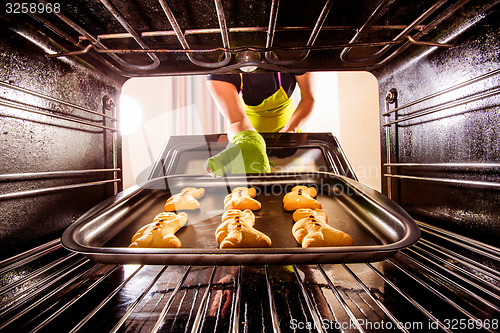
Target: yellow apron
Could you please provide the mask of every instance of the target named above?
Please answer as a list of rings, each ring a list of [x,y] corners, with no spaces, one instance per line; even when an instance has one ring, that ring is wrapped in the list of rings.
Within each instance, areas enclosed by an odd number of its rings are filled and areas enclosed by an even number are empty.
[[[269,97],[264,100],[261,104],[255,106],[245,105],[244,106],[245,111],[248,116],[250,121],[257,132],[279,132],[286,124],[294,112],[295,108],[292,99],[288,97],[284,89],[281,84],[281,76],[278,72],[279,86],[279,90]],[[241,92],[243,89],[243,78],[240,73],[241,79]]]

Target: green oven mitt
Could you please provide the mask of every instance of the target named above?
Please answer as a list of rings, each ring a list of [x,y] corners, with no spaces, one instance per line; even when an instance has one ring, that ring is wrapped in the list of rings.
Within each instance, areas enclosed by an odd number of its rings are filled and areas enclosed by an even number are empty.
[[[266,151],[266,146],[265,141],[259,133],[249,130],[243,130],[235,135],[224,151],[208,159],[205,163],[205,168],[207,172],[213,176],[222,176],[228,174],[263,173],[270,173],[270,165]]]

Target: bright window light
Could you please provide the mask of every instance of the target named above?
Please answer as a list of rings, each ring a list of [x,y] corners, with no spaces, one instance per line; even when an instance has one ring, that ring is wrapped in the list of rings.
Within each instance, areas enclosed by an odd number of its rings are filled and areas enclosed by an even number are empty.
[[[139,129],[142,119],[142,111],[140,106],[138,102],[133,98],[127,95],[122,94],[120,97],[120,131],[122,135],[127,135],[132,133]]]

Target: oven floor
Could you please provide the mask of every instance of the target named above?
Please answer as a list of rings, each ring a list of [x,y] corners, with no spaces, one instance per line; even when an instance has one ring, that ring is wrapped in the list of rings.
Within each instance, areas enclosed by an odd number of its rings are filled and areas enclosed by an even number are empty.
[[[376,263],[293,266],[169,266],[109,265],[95,263],[80,254],[69,252],[56,240],[12,258],[0,262],[0,331],[103,332],[309,332],[453,331],[466,329],[470,331],[498,331],[500,308],[500,250],[496,248],[419,222],[422,233],[421,241],[386,260]]]

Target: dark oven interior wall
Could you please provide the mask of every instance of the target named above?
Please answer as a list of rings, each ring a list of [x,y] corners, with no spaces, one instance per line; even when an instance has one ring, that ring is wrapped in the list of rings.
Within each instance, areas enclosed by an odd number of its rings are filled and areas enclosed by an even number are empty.
[[[500,86],[500,40],[500,6],[490,4],[473,4],[454,17],[460,22],[445,22],[439,32],[433,32],[428,38],[449,38],[449,43],[456,45],[447,49],[407,53],[404,58],[376,72],[380,87],[381,124],[396,122],[389,126],[381,126],[382,174],[392,174],[383,178],[383,191],[389,193],[388,182],[392,182],[391,196],[418,220],[459,232],[467,236],[496,244],[500,233],[499,209],[500,205],[500,177],[499,172],[500,150],[500,99],[498,93]],[[387,108],[386,95],[391,89],[396,89],[397,97],[394,104],[388,104],[388,110],[400,109],[384,117]],[[421,102],[410,105],[414,102],[459,84],[463,86]],[[390,162],[395,164],[387,168],[386,136],[389,127]],[[468,81],[475,78],[479,78],[476,83]]]
[[[44,50],[57,48],[57,41],[47,38],[44,32],[26,22],[22,23],[13,15],[9,17],[0,17],[0,112],[1,117],[0,146],[1,163],[0,170],[0,252],[2,256],[20,251],[50,237],[55,237],[78,217],[96,204],[113,194],[115,182],[120,189],[120,183],[113,181],[114,173],[110,171],[94,172],[81,171],[113,168],[113,131],[102,127],[112,128],[115,124],[112,119],[41,97],[34,96],[31,91],[75,104],[96,112],[112,116],[113,110],[104,110],[103,101],[106,95],[116,101],[121,88],[121,82],[99,72],[89,64],[71,59],[46,59]],[[28,91],[19,91],[10,87],[21,87]],[[46,174],[58,171],[62,174]],[[99,183],[111,179],[110,183]],[[118,143],[117,152],[121,149]]]

